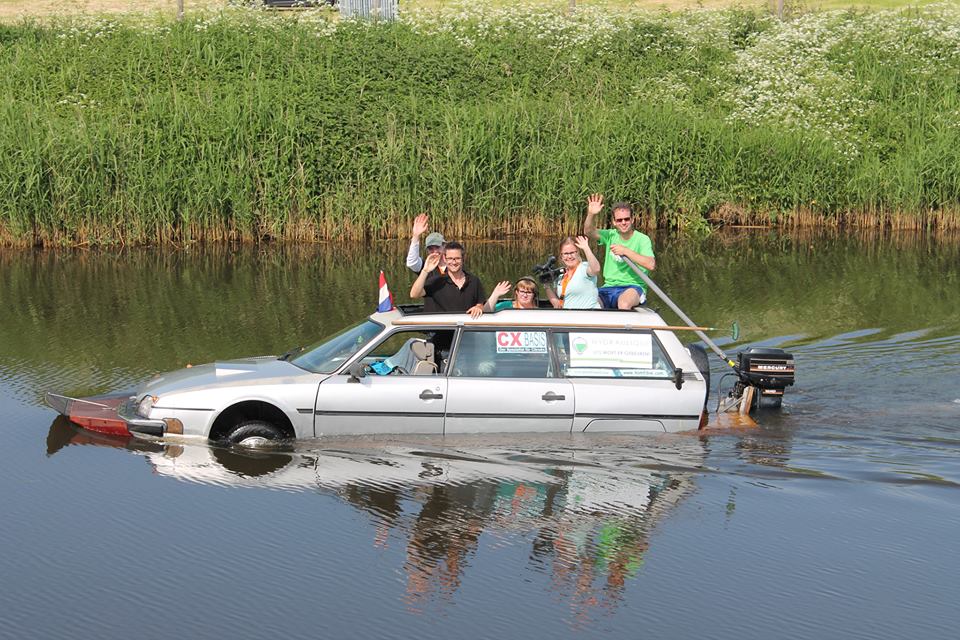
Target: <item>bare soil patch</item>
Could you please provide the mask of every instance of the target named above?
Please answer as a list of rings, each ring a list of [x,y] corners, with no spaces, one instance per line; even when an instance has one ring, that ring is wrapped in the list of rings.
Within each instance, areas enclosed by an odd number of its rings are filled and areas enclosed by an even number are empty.
[[[177,0],[0,0],[0,19],[9,22],[24,18],[88,14],[160,13],[173,16],[177,13]],[[225,2],[214,0],[185,0],[185,10],[223,6]]]

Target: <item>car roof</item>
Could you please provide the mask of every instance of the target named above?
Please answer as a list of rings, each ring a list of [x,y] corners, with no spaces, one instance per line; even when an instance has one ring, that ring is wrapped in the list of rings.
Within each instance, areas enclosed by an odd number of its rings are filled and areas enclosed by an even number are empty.
[[[388,326],[405,327],[428,326],[465,326],[488,327],[506,326],[513,327],[527,326],[546,327],[655,329],[668,327],[665,322],[655,311],[645,307],[638,307],[632,310],[562,310],[542,308],[536,309],[509,309],[485,313],[477,320],[464,313],[435,313],[409,312],[419,308],[406,307],[372,314],[369,319]]]

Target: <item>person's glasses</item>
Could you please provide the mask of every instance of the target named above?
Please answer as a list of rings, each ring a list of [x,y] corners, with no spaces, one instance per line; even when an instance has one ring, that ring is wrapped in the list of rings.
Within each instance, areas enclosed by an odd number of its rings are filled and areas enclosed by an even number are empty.
[[[572,252],[562,252],[561,255],[563,257],[576,257],[578,254],[577,250]]]
[[[519,289],[517,291],[518,294],[531,294],[531,296],[534,292],[533,290]]]
[[[618,218],[614,218],[615,223],[625,222],[629,222],[632,218],[628,216],[628,217]]]

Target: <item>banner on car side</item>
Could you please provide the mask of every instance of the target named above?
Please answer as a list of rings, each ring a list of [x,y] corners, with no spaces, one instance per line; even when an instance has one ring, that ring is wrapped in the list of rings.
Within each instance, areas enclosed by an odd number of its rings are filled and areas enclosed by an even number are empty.
[[[546,332],[540,331],[496,331],[496,353],[547,353],[547,336]]]
[[[587,333],[577,333],[571,332],[569,336],[570,350],[570,367],[599,367],[649,369],[653,367],[653,347],[651,334]]]

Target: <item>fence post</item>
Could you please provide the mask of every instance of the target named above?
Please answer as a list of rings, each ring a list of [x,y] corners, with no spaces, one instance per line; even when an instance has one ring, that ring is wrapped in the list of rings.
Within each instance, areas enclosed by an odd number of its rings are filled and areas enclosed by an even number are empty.
[[[184,15],[184,0],[177,0],[177,20],[182,22]]]
[[[357,18],[390,21],[397,19],[398,7],[398,0],[339,0],[338,4],[340,13],[343,18]]]

